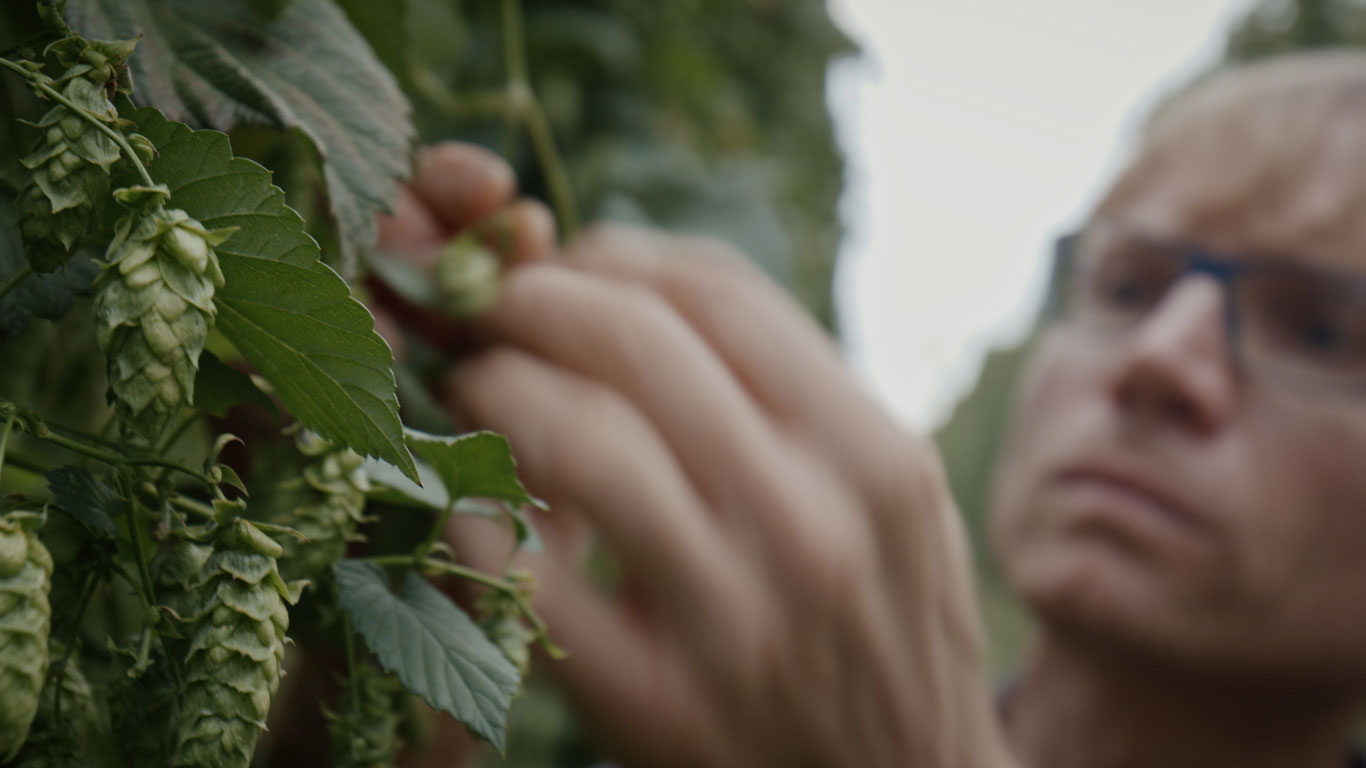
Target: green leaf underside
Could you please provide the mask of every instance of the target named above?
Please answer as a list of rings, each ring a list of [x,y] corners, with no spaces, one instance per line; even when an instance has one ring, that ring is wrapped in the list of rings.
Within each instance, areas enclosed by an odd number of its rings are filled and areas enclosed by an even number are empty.
[[[318,245],[303,231],[303,220],[284,203],[284,193],[270,183],[270,173],[249,159],[233,158],[226,135],[215,131],[193,131],[150,108],[131,109],[125,100],[120,109],[157,148],[159,155],[148,168],[154,179],[170,188],[173,202],[208,228],[239,227],[216,251],[226,283],[214,296],[218,312],[216,327],[269,382],[286,409],[330,442],[394,464],[415,480],[417,471],[403,440],[393,373],[393,354],[374,330],[372,317],[337,274],[319,261]]]
[[[515,461],[507,439],[496,433],[484,431],[454,436],[431,435],[406,427],[404,433],[408,447],[417,456],[432,466],[445,487],[450,498],[457,500],[468,497],[497,499],[514,505],[531,504],[545,509],[544,503],[528,494],[517,477]]]
[[[255,385],[250,376],[225,364],[212,353],[206,350],[201,354],[194,392],[194,406],[199,410],[224,418],[231,407],[243,404],[257,405],[272,413],[278,421],[278,413],[272,401]]]
[[[507,712],[520,681],[519,672],[463,611],[416,573],[407,571],[401,592],[397,596],[388,589],[388,577],[381,567],[361,561],[347,560],[333,567],[342,607],[350,615],[353,625],[385,669],[396,674],[409,690],[423,697],[430,705],[449,714],[502,751],[504,747]]]
[[[60,319],[69,309],[76,295],[88,293],[98,270],[85,252],[77,252],[63,269],[41,275],[31,274],[25,278],[0,300],[0,340],[12,337],[23,331],[32,317],[53,320]],[[0,283],[28,265],[17,223],[17,213],[9,192],[0,186]]]
[[[130,60],[139,103],[155,105],[171,117],[225,130],[241,123],[262,123],[301,130],[320,149],[331,208],[340,228],[344,265],[355,265],[357,253],[370,249],[376,238],[375,213],[389,210],[397,195],[396,180],[408,176],[414,131],[409,106],[391,75],[332,0],[293,0],[275,20],[263,19],[244,2],[206,2],[202,0],[89,0],[71,5],[67,12],[75,28],[88,36],[115,40],[142,34],[137,54]]]
[[[46,474],[56,505],[93,534],[110,538],[117,536],[118,530],[114,521],[122,516],[125,503],[112,489],[96,480],[88,470],[74,466],[61,466],[50,471]]]

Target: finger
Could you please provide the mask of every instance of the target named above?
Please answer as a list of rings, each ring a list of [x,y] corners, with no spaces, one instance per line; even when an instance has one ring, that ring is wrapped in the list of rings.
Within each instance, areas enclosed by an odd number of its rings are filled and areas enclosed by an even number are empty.
[[[541,202],[530,198],[521,198],[508,205],[473,226],[487,245],[502,255],[510,266],[547,260],[554,253],[556,230],[555,219],[549,209]]]
[[[713,601],[724,585],[745,584],[749,576],[728,553],[729,547],[655,430],[619,396],[596,384],[521,352],[500,348],[461,365],[449,381],[448,395],[476,426],[497,430],[508,437],[529,491],[544,497],[567,500],[585,512],[627,568],[639,576],[653,595],[665,596],[680,620],[694,619],[699,608]]]
[[[398,200],[392,215],[381,215],[376,218],[379,230],[378,250],[401,255],[423,266],[429,266],[446,237],[439,219],[407,186],[400,187]]]
[[[773,434],[743,390],[707,346],[668,306],[647,292],[628,289],[611,282],[554,264],[537,264],[509,274],[502,296],[486,322],[494,336],[599,383],[624,397],[647,419],[706,498],[737,509],[763,498],[764,488],[772,486],[772,463],[780,451]]]
[[[661,296],[711,347],[755,401],[776,420],[833,461],[843,475],[867,483],[901,475],[905,450],[888,451],[888,447],[909,440],[857,384],[829,336],[801,306],[736,251],[716,240],[673,236],[641,228],[614,226],[591,229],[567,246],[564,263],[627,284],[645,287]]]
[[[515,190],[515,175],[505,160],[490,151],[472,144],[449,142],[422,149],[417,158],[417,173],[411,185],[416,196],[433,214],[450,236],[491,213],[509,200]]]

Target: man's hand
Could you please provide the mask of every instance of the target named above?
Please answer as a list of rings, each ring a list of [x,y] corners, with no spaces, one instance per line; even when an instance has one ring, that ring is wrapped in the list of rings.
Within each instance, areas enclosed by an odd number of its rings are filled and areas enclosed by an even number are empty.
[[[984,679],[964,536],[932,446],[899,430],[861,393],[824,333],[772,283],[723,245],[633,229],[597,228],[575,240],[557,261],[538,252],[508,275],[502,297],[480,326],[496,344],[478,357],[455,362],[445,401],[466,425],[506,433],[529,489],[549,501],[554,511],[538,519],[547,551],[518,555],[518,564],[537,573],[541,587],[536,606],[570,656],[547,667],[564,682],[598,741],[615,757],[632,766],[965,766],[1006,764]],[[506,533],[476,519],[452,524],[451,545],[475,566],[501,571],[513,546]],[[606,595],[586,577],[581,566],[589,529],[618,557],[624,574],[618,595]],[[442,211],[441,198],[424,202]]]

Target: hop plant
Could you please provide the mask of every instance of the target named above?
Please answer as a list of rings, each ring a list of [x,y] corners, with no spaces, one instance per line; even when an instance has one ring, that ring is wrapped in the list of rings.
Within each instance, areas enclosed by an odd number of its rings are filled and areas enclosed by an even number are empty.
[[[200,356],[216,315],[212,296],[225,282],[213,248],[225,241],[233,229],[208,230],[182,210],[153,207],[150,211],[133,214],[120,222],[109,247],[105,271],[97,282],[95,309],[97,343],[109,358],[109,381],[121,420],[142,435],[154,440],[170,417],[191,401]],[[168,196],[164,187],[121,189],[115,196],[130,204]]]
[[[214,550],[205,565],[200,584],[201,604],[184,664],[186,681],[182,696],[182,721],[171,765],[178,767],[248,768],[259,736],[264,729],[271,700],[278,687],[289,619],[286,604],[297,601],[301,585],[288,585],[279,574],[277,561],[283,549],[252,522],[239,518],[221,527],[215,537]]]
[[[402,745],[399,733],[402,717],[400,707],[403,702],[402,688],[396,678],[382,673],[370,664],[357,664],[354,674],[347,679],[342,698],[340,713],[325,712],[332,742],[332,765],[336,768],[388,768],[393,765],[397,754]]]
[[[301,431],[296,438],[297,449],[314,460],[293,483],[303,486],[310,500],[294,507],[288,521],[306,540],[286,539],[283,543],[284,555],[281,559],[281,570],[286,579],[305,578],[316,582],[326,577],[332,566],[344,556],[347,543],[363,539],[357,532],[359,525],[365,522],[364,510],[367,491],[371,489],[363,466],[364,458],[350,450],[337,448],[310,431]]]
[[[50,607],[48,597],[53,564],[50,554],[35,533],[44,518],[43,514],[15,509],[0,518],[0,753],[5,761],[12,759],[24,743],[37,710],[49,662],[48,639],[50,624]]]
[[[31,172],[18,198],[19,223],[30,265],[38,272],[54,271],[66,262],[73,247],[94,231],[109,192],[111,167],[121,157],[118,142],[91,121],[98,121],[117,131],[122,126],[108,96],[112,90],[121,90],[120,75],[126,85],[126,60],[136,41],[104,42],[70,38],[52,47],[66,70],[54,83],[63,97],[85,115],[79,114],[63,103],[52,107],[35,125],[42,133],[32,152],[20,161]],[[150,150],[150,145],[140,135],[133,143],[143,150]]]

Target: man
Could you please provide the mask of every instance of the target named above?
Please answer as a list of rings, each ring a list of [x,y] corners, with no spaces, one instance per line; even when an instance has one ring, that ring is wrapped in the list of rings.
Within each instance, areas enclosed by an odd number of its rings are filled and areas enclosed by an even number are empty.
[[[1156,114],[1134,159],[1078,236],[1064,240],[1054,293],[1059,311],[1024,381],[997,488],[991,534],[1005,575],[1042,620],[1038,647],[999,708],[986,690],[962,531],[931,446],[901,432],[862,394],[821,332],[773,286],[718,245],[634,230],[596,229],[554,258],[546,213],[527,202],[505,208],[523,265],[510,272],[501,301],[479,326],[493,346],[454,368],[447,403],[466,423],[507,433],[529,486],[552,503],[546,554],[526,559],[544,586],[538,605],[571,658],[552,665],[606,751],[630,766],[1174,766],[1344,766],[1366,683],[1366,152],[1366,55],[1331,53],[1280,60],[1214,75]],[[384,228],[388,245],[425,252],[469,221],[504,205],[513,187],[507,170],[469,147],[429,151],[410,197]],[[626,581],[620,596],[602,595],[580,572],[586,525],[620,557]],[[451,544],[477,564],[500,565],[507,549],[492,532],[462,524]]]

